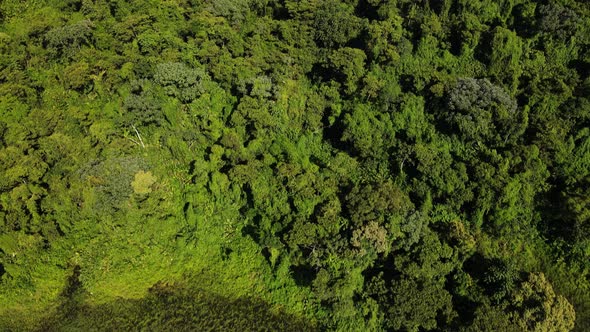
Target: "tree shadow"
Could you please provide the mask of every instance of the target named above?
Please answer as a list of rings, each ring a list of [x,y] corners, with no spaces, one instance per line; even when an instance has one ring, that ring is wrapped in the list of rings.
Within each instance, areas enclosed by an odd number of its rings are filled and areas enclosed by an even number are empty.
[[[314,279],[316,278],[317,274],[316,270],[309,264],[305,264],[303,265],[294,265],[290,267],[291,274],[297,285],[301,287],[310,287],[312,284]]]
[[[246,298],[232,299],[207,292],[203,290],[159,282],[151,287],[145,297],[140,299],[119,299],[105,304],[91,305],[75,302],[63,307],[41,324],[37,331],[134,331],[138,330],[147,331],[317,331],[316,326],[298,317],[274,310],[270,305],[258,299]],[[71,290],[68,285],[64,294],[68,294]],[[77,282],[73,282],[74,288]]]

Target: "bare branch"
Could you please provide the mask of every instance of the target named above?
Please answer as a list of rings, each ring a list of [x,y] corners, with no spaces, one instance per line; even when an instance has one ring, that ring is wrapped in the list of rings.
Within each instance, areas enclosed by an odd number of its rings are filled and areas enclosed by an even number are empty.
[[[141,144],[141,145],[145,150],[145,146],[143,141],[140,135],[140,134],[136,128],[135,125],[132,125],[132,127],[134,130]]]

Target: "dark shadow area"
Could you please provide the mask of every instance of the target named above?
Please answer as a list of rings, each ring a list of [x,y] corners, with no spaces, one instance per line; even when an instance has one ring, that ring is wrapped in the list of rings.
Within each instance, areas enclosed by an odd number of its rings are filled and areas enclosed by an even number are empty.
[[[60,3],[60,9],[66,12],[80,12],[82,8],[82,1],[76,0],[70,0],[68,1],[64,1]]]
[[[476,46],[474,55],[475,59],[489,67],[491,62],[491,58],[492,54],[494,33],[492,29],[491,29],[486,32],[482,32],[478,45]]]
[[[310,72],[306,75],[311,82],[317,83],[328,82],[331,80],[335,80],[341,82],[345,79],[342,75],[338,77],[334,76],[337,74],[334,71],[327,67],[327,65],[323,63],[314,63]]]
[[[347,47],[356,48],[365,51],[367,48],[366,41],[369,40],[369,36],[366,30],[362,30],[357,37],[350,40],[346,45]]]
[[[268,247],[264,247],[263,249],[262,247],[261,253],[269,265],[273,264],[272,263],[271,259],[272,255],[269,248]]]
[[[464,264],[464,270],[473,277],[477,279],[481,279],[489,268],[490,267],[490,263],[484,256],[479,253],[476,253],[470,257]]]
[[[418,94],[420,93],[415,87],[415,85],[414,76],[404,74],[400,76],[399,83],[403,93],[411,93]]]
[[[463,326],[470,325],[474,318],[475,312],[478,306],[478,304],[467,297],[456,293],[452,293],[452,298],[453,306],[457,311],[461,313],[455,320],[454,324],[456,326],[449,327],[449,330],[453,330],[453,327],[456,329],[459,326]],[[453,274],[449,274],[446,278],[446,289],[457,289],[461,286]]]
[[[185,217],[186,219],[186,217],[189,213],[189,211],[193,209],[191,204],[188,202],[186,203],[185,203],[183,207],[183,212]]]
[[[342,120],[343,116],[342,115],[330,126],[329,121],[328,112],[326,112],[322,121],[325,127],[322,132],[323,140],[329,142],[332,147],[336,149],[350,154],[356,156],[357,154],[350,145],[343,141],[342,140],[342,135],[345,130],[345,126]]]
[[[573,60],[571,60],[568,64],[568,68],[573,68],[579,74],[581,78],[585,78],[590,77],[590,62],[584,61],[577,59]]]
[[[398,281],[403,277],[401,272],[396,269],[394,261],[397,253],[396,252],[392,252],[384,258],[379,259],[375,262],[374,266],[370,267],[362,272],[362,274],[365,280],[365,283],[369,282],[373,279],[380,278],[390,284],[393,282]]]
[[[464,267],[465,271],[469,273],[484,290],[484,293],[491,299],[493,304],[499,304],[509,296],[514,288],[518,281],[522,279],[521,273],[513,263],[497,258],[488,259],[477,253],[465,262]]]
[[[44,324],[36,330],[38,331],[197,331],[317,331],[317,327],[297,317],[272,310],[271,306],[259,300],[246,298],[232,299],[208,293],[201,290],[185,288],[180,286],[158,283],[151,287],[146,297],[139,299],[122,299],[102,305],[91,306],[82,304],[77,306],[66,315],[62,311],[45,320]]]
[[[562,193],[565,189],[565,184],[563,183],[563,179],[558,178],[552,180],[552,187],[542,198],[544,207],[541,211],[543,218],[543,222],[538,227],[538,229],[549,242],[557,241],[561,239],[568,243],[573,243],[575,239],[574,232],[574,223],[572,222],[575,217],[575,214],[568,210],[567,206],[563,204],[564,198]]]
[[[440,16],[441,15],[443,14],[443,10],[445,6],[445,1],[441,0],[428,0],[428,4],[430,8],[435,14]]]
[[[196,167],[197,160],[192,160],[189,164],[189,173],[190,175],[194,175],[194,174]]]
[[[460,26],[456,26],[453,28],[454,32],[450,34],[448,39],[450,43],[450,49],[451,54],[457,57],[461,55],[463,40],[464,40]]]
[[[513,18],[513,23],[511,27],[517,34],[519,36],[523,38],[532,38],[536,34],[534,21],[526,15],[527,7],[523,4],[519,4],[513,7],[511,15]]]
[[[291,14],[287,8],[281,2],[281,5],[277,5],[272,7],[272,15],[273,19],[281,21],[288,20],[293,18]]]
[[[222,247],[221,250],[221,259],[225,261],[229,259],[231,254],[233,253],[233,249],[232,249],[228,247]]]
[[[69,276],[66,282],[66,286],[60,295],[66,299],[72,299],[82,288],[82,284],[79,279],[81,271],[80,266],[76,265],[74,268],[71,276]]]
[[[365,0],[360,0],[355,8],[355,16],[365,18],[371,20],[379,20],[380,16],[378,11],[379,7],[379,5],[376,6],[372,5],[369,1]]]
[[[248,236],[252,238],[257,244],[260,244],[260,236],[258,232],[258,228],[256,226],[252,225],[247,225],[242,228],[242,236]]]
[[[317,274],[315,270],[308,264],[304,264],[306,265],[291,266],[290,270],[292,274],[291,275],[295,281],[298,286],[310,287]]]

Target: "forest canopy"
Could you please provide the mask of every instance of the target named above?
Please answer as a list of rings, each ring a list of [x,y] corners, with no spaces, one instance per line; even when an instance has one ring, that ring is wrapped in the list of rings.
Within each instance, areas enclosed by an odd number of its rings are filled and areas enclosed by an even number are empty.
[[[334,331],[590,331],[590,2],[579,0],[13,0],[0,1],[0,330],[14,331],[113,330]]]

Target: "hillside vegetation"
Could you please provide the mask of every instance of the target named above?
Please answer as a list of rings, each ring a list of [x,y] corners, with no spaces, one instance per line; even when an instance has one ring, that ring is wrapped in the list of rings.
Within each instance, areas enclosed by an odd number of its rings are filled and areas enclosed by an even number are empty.
[[[161,331],[590,331],[590,1],[564,0],[2,0],[0,10],[0,331],[81,331],[144,330]]]

